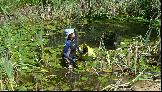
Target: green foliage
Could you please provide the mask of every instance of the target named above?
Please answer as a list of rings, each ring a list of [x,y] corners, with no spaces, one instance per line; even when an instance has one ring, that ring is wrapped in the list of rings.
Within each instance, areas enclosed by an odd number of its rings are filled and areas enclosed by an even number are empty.
[[[27,5],[36,6],[43,6],[43,10],[44,9],[50,4],[53,9],[52,11],[56,14],[55,15],[54,17],[62,19],[69,20],[68,22],[67,20],[67,25],[70,26],[75,25],[75,23],[71,23],[70,21],[77,22],[77,20],[79,20],[85,17],[90,21],[92,17],[94,19],[98,19],[109,18],[115,16],[124,16],[141,17],[149,19],[154,18],[152,19],[159,18],[160,18],[160,8],[161,4],[159,0],[118,0],[120,1],[112,0],[104,0],[100,1],[96,0],[88,0],[90,1],[83,0],[79,1],[73,0],[68,1],[64,0],[1,0],[0,3],[1,7],[0,11],[4,14],[9,16],[12,11],[13,10],[17,8],[15,7],[19,7]]]
[[[5,70],[4,72],[8,75],[8,77],[12,76],[12,78],[16,77],[14,71],[18,72],[20,73],[19,78],[18,77],[16,84],[21,85],[16,87],[14,83],[11,83],[14,85],[14,89],[19,90],[54,90],[56,89],[48,86],[51,85],[55,85],[54,87],[60,86],[59,90],[71,90],[71,86],[68,85],[66,81],[62,81],[64,80],[68,80],[62,75],[63,71],[59,70],[59,72],[61,73],[57,73],[53,72],[58,70],[58,69],[62,69],[62,68],[59,63],[61,58],[61,51],[63,47],[63,45],[59,45],[54,47],[51,47],[47,46],[47,41],[48,43],[49,39],[44,37],[44,34],[46,34],[46,31],[42,28],[47,27],[40,23],[38,23],[42,25],[35,24],[35,26],[29,26],[32,24],[26,24],[26,22],[25,22],[20,25],[15,25],[19,23],[17,23],[14,25],[6,25],[1,28],[1,52],[3,52],[5,47],[9,50],[10,54],[10,60],[7,62],[2,64]],[[143,46],[145,41],[142,38],[138,37],[133,40],[129,39],[124,39],[119,46],[121,48],[119,48],[115,50],[107,50],[103,48],[103,45],[100,46],[100,50],[99,48],[95,48],[94,50],[96,54],[96,60],[91,61],[87,61],[85,68],[83,65],[79,66],[80,68],[75,70],[74,72],[78,74],[83,74],[80,78],[81,81],[77,80],[76,81],[81,85],[83,89],[83,90],[87,90],[91,89],[94,90],[93,85],[88,84],[89,83],[94,81],[92,77],[100,74],[98,73],[103,71],[108,72],[112,72],[116,71],[113,65],[115,65],[120,69],[124,69],[125,67],[126,66],[130,68],[132,73],[133,71],[134,73],[134,62],[135,44],[138,40],[138,46]],[[140,53],[147,52],[147,48],[141,47],[144,49],[140,49],[138,54],[139,58],[140,59],[136,62],[139,62],[139,67],[138,65],[137,71],[141,71],[146,68],[150,70],[156,72],[160,69],[156,67],[152,68],[147,64],[148,59]],[[104,73],[103,76],[101,76],[96,79],[100,82],[98,82],[101,87],[104,86],[108,85],[107,80],[108,82],[108,76],[104,76]],[[128,49],[131,44],[132,46],[132,51],[130,55],[130,60],[131,66],[127,66],[128,58]],[[1,54],[2,61],[5,61],[5,57]],[[13,65],[14,62],[14,66],[18,68],[18,70],[13,70]],[[94,74],[91,76],[87,75],[86,73]],[[77,91],[80,87],[75,86]],[[52,76],[53,73],[57,75]],[[54,84],[58,82],[61,84]],[[82,85],[86,85],[86,82],[88,86],[84,86]],[[31,81],[26,81],[26,80],[30,80]],[[13,80],[13,82],[17,80]],[[62,31],[60,33],[58,32],[59,35]],[[37,84],[40,83],[40,85]],[[62,77],[57,77],[60,76]],[[44,86],[46,87],[41,87]]]
[[[154,56],[157,52],[159,48],[159,39],[155,42],[151,40],[152,35],[154,31],[158,32],[161,25],[160,14],[160,9],[161,3],[157,0],[126,0],[117,2],[116,0],[72,0],[0,0],[0,13],[5,17],[0,27],[0,75],[0,86],[1,90],[33,91],[44,90],[60,90],[64,91],[75,90],[100,90],[101,88],[113,83],[119,74],[125,74],[125,77],[130,77],[132,73],[137,72],[137,74],[145,69],[147,70],[146,75],[142,78],[147,78],[151,77],[147,72],[160,72],[160,67],[151,65],[148,63],[152,61],[158,62],[158,60],[153,57],[149,56],[150,55]],[[91,48],[96,55],[93,59],[88,56],[84,58],[87,60],[78,62],[78,67],[70,74],[67,69],[62,67],[59,63],[60,63],[64,39],[63,30],[66,27],[76,27],[78,29],[79,38]],[[123,36],[123,38],[118,41],[121,44],[117,44],[117,49],[112,50],[108,50],[103,44],[99,44],[102,32],[106,33],[110,31],[116,31],[117,36]],[[48,20],[47,16],[49,12],[45,11],[50,4],[52,8],[52,17]],[[146,33],[149,24],[152,32]],[[136,58],[136,45],[139,46]],[[133,35],[138,37],[133,38],[129,38]],[[143,33],[147,35],[144,38]],[[141,36],[137,36],[140,32]],[[19,12],[20,8],[23,11]],[[126,68],[128,71],[124,72]],[[137,34],[134,33],[138,30]],[[153,20],[149,20],[151,17]],[[43,13],[45,13],[43,18]],[[128,48],[130,50],[129,54]]]

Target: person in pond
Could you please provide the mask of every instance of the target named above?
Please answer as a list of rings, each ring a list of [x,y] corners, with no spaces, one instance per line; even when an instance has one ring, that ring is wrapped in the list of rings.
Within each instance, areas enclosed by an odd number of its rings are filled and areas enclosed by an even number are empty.
[[[75,32],[75,29],[65,29],[65,33],[67,37],[66,38],[64,45],[63,52],[62,56],[64,65],[68,65],[69,69],[70,68],[76,67],[76,54],[77,50],[81,55],[82,53],[81,49],[80,51],[78,45],[78,40],[77,36]]]

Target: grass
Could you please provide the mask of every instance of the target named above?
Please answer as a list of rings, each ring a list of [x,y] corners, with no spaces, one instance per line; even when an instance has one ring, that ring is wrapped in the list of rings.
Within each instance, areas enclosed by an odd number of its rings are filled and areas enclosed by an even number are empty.
[[[87,21],[84,20],[80,15],[76,19],[72,19],[68,20],[74,12],[75,13],[80,14],[76,12],[78,11],[72,10],[69,15],[69,11],[64,12],[58,7],[64,8],[62,4],[57,4],[57,3],[61,3],[52,1],[57,5],[54,10],[59,10],[52,14],[57,14],[49,20],[43,19],[38,15],[31,14],[23,16],[16,15],[15,20],[10,20],[1,25],[0,30],[0,59],[1,57],[0,66],[0,72],[1,76],[0,83],[0,87],[2,91],[7,90],[15,91],[18,90],[20,91],[25,90],[23,91],[54,90],[64,91],[71,90],[108,90],[106,86],[108,85],[113,85],[117,88],[123,84],[126,84],[120,80],[117,80],[123,77],[130,78],[129,82],[132,84],[135,82],[130,82],[139,75],[148,77],[147,72],[159,72],[160,70],[159,66],[150,66],[147,62],[154,61],[159,61],[157,60],[153,60],[154,57],[149,56],[149,52],[152,56],[158,52],[160,40],[156,42],[150,42],[151,32],[151,26],[145,37],[143,36],[137,36],[136,38],[122,39],[120,43],[115,50],[107,50],[103,43],[103,39],[99,39],[101,43],[98,46],[97,42],[97,36],[101,37],[102,36],[96,32],[100,31],[105,32],[111,31],[105,29],[112,29],[114,32],[117,29],[121,29],[121,27],[114,26],[115,24],[110,25],[111,23],[120,21],[114,20],[110,18],[111,22],[106,20],[105,22],[110,26],[106,27],[102,27],[103,20],[98,22],[100,24],[97,28],[97,23],[94,22],[86,28]],[[79,36],[82,40],[88,39],[87,42],[92,42],[91,45],[92,45],[97,57],[93,61],[91,58],[87,60],[85,66],[81,64],[79,69],[74,70],[71,76],[65,77],[65,75],[68,71],[60,66],[59,61],[60,63],[61,54],[63,46],[63,28],[70,26],[81,26],[77,24],[78,22],[81,24],[86,24],[82,26],[84,32],[78,30]],[[7,7],[6,9],[5,6],[1,6],[5,15],[8,15]],[[77,8],[77,6],[70,4],[72,6],[65,6],[65,9],[69,10],[73,7]],[[121,22],[123,30],[128,29],[128,25]],[[39,0],[35,0],[27,3],[35,3],[39,4]],[[131,33],[135,29],[129,29]],[[14,2],[21,2],[21,0],[17,0]],[[139,74],[145,70],[143,75]],[[112,90],[116,90],[111,86]],[[133,28],[138,28],[135,25]],[[24,0],[22,1],[26,2],[28,1]],[[70,3],[72,2],[68,2],[67,5]],[[97,45],[98,47],[93,46]],[[134,24],[132,24],[131,28]]]

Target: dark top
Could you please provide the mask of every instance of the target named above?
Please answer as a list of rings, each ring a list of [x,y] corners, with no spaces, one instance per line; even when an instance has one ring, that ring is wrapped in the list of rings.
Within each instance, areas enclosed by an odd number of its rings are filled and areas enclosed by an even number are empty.
[[[69,59],[70,60],[74,59],[76,55],[76,51],[79,51],[81,54],[81,51],[79,50],[77,38],[76,36],[75,39],[72,40],[68,39],[66,40],[64,45],[63,52],[63,56]]]

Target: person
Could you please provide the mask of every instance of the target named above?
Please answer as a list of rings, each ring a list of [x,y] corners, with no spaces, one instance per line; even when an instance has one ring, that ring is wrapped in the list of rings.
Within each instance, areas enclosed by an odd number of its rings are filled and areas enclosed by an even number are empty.
[[[77,58],[76,54],[77,50],[81,55],[82,53],[83,52],[79,49],[78,44],[78,40],[77,36],[75,32],[75,29],[65,29],[65,32],[66,36],[67,36],[64,44],[62,58],[63,58],[63,62],[65,65],[69,64],[67,65],[69,66],[65,66],[71,68],[76,67],[76,58],[77,60],[76,56]]]

